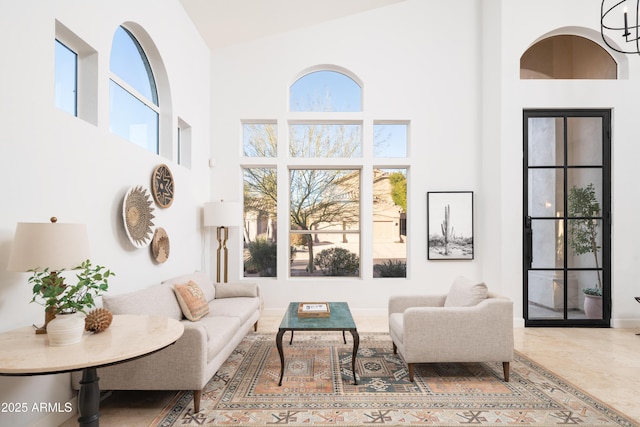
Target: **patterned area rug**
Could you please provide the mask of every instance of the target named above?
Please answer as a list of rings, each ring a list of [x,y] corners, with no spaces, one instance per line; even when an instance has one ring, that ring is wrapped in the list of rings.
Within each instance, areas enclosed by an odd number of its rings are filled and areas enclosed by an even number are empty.
[[[564,424],[588,426],[639,426],[630,419],[571,385],[532,361],[517,353],[511,365],[510,383],[503,382],[502,363],[446,363],[417,365],[414,383],[409,382],[407,368],[400,356],[393,354],[389,335],[381,333],[361,335],[356,367],[359,385],[354,385],[351,364],[352,343],[350,337],[344,345],[341,333],[297,333],[291,346],[288,341],[289,333],[284,338],[285,370],[282,386],[278,386],[280,362],[275,343],[275,335],[254,333],[247,336],[204,389],[200,413],[193,414],[192,392],[180,392],[155,421],[152,426],[217,425],[255,426],[266,425],[314,426],[409,425],[452,426],[457,425],[508,425],[549,426]]]

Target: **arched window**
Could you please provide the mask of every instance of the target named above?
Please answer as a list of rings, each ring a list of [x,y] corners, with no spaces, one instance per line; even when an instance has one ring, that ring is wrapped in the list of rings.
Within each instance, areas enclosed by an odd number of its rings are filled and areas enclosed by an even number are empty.
[[[113,40],[110,58],[110,131],[154,153],[159,154],[159,105],[155,79],[146,55],[140,44],[130,31],[121,26],[116,30]]]
[[[539,41],[530,47],[522,56],[520,62],[520,79],[617,79],[617,64],[610,54],[598,44],[584,37],[573,35],[557,35]]]
[[[406,206],[408,166],[408,121],[382,118],[372,120],[365,118],[363,111],[363,85],[352,73],[340,67],[320,65],[303,71],[289,88],[289,112],[284,119],[255,120],[243,117],[244,168],[244,239],[250,256],[245,259],[245,276],[276,277],[287,273],[277,269],[278,257],[287,256],[288,277],[310,277],[337,276],[354,278],[369,277],[406,277]],[[278,227],[287,228],[289,241],[285,243],[277,242]],[[371,218],[371,227],[374,233],[362,233],[362,218]],[[278,216],[279,206],[288,206],[288,215]],[[361,260],[365,243],[367,247],[368,260]]]
[[[320,70],[305,75],[298,79],[290,88],[290,111],[295,112],[353,112],[362,111],[362,90],[360,85],[350,77],[338,71],[326,70]]]

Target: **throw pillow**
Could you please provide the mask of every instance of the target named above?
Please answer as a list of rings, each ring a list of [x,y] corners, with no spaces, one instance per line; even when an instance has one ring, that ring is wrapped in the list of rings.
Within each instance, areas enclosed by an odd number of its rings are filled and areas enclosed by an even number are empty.
[[[464,277],[461,276],[456,278],[445,300],[444,307],[464,307],[475,306],[483,300],[487,298],[488,289],[485,283],[476,283]]]
[[[217,299],[223,298],[246,297],[258,297],[258,286],[254,283],[216,283],[215,285],[216,291],[216,295],[215,293]]]
[[[209,306],[202,290],[194,281],[190,281],[186,284],[176,284],[174,290],[179,304],[185,317],[192,321],[196,321],[209,313]]]

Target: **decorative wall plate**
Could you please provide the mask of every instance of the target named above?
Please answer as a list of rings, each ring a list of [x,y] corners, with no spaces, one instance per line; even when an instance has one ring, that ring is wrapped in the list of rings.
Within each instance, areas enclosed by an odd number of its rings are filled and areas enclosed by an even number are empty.
[[[134,186],[129,189],[126,194],[123,203],[123,218],[126,232],[129,239],[134,246],[138,248],[142,248],[148,246],[152,239],[154,223],[152,221],[154,217],[153,212],[152,201],[146,189],[141,186]]]
[[[164,228],[160,227],[157,227],[154,234],[153,239],[151,243],[151,249],[153,257],[157,263],[164,263],[168,259],[170,251],[170,244],[168,236]]]
[[[162,208],[167,208],[171,206],[174,198],[174,183],[172,174],[167,165],[161,164],[154,169],[152,176],[152,190],[153,196],[157,204]]]

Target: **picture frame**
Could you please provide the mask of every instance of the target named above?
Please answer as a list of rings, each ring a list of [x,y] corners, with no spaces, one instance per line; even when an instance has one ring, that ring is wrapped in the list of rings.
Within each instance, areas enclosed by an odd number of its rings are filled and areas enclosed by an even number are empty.
[[[435,191],[427,193],[427,248],[428,260],[474,260],[473,201],[473,191]]]

